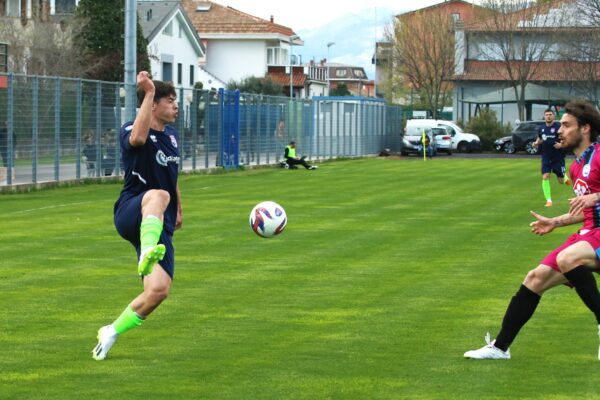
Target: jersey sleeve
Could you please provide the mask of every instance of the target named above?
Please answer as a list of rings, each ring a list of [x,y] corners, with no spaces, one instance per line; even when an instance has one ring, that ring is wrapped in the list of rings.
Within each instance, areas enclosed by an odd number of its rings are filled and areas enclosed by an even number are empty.
[[[133,122],[127,122],[121,127],[120,134],[120,145],[122,150],[132,150],[133,148],[130,143],[129,140],[133,127]]]

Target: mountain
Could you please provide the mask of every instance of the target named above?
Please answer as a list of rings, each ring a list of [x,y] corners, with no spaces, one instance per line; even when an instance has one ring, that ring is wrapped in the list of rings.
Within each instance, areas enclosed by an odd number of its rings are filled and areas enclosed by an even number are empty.
[[[301,54],[303,63],[314,59],[316,63],[323,59],[327,58],[327,42],[336,43],[330,47],[329,54],[331,62],[363,67],[369,79],[374,79],[374,66],[371,62],[374,54],[375,42],[383,40],[386,26],[391,25],[393,17],[399,13],[389,8],[367,8],[358,13],[349,13],[341,16],[326,25],[311,30],[300,30],[296,33],[304,40],[304,46],[293,48],[294,54]]]

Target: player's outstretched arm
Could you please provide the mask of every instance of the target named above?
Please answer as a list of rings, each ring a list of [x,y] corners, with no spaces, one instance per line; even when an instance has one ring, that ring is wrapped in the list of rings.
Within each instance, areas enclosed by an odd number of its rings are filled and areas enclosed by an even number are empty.
[[[551,219],[538,214],[533,211],[530,211],[531,215],[537,219],[530,223],[531,231],[536,234],[541,236],[545,234],[549,233],[556,227],[552,223]]]
[[[150,77],[149,73],[145,71],[141,71],[137,76],[137,84],[138,88],[144,91],[145,95],[141,105],[137,116],[134,121],[132,131],[129,138],[129,143],[134,147],[138,147],[144,145],[148,137],[152,116],[152,108],[155,91],[155,87]]]
[[[569,210],[569,214],[574,215],[582,213],[584,208],[592,207],[596,205],[600,200],[600,193],[593,193],[569,199],[570,206]]]
[[[541,236],[551,232],[557,227],[565,226],[583,222],[584,217],[582,213],[581,214],[573,215],[568,213],[563,215],[551,218],[545,217],[530,210],[531,215],[537,219],[530,223],[531,231],[536,234]]]

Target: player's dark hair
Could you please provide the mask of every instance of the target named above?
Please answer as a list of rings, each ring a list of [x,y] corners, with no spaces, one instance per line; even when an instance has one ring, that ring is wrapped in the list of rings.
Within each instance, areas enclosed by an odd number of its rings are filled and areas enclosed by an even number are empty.
[[[153,102],[158,102],[162,98],[172,96],[176,97],[176,92],[174,87],[171,82],[165,82],[157,80],[153,80],[155,88],[155,92]],[[145,91],[139,88],[137,90],[138,107],[140,107],[142,103],[145,96]]]
[[[554,114],[554,112],[551,108],[547,108],[544,112],[544,114],[548,112],[550,112]]]
[[[580,127],[586,124],[590,124],[590,141],[595,142],[598,134],[600,131],[600,113],[594,105],[588,101],[584,100],[572,100],[565,105],[564,112],[571,115],[577,119],[578,125]]]

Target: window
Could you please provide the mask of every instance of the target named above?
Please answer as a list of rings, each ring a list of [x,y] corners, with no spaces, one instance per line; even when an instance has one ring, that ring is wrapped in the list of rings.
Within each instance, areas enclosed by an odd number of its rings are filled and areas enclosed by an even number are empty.
[[[76,0],[55,0],[55,4],[54,13],[57,14],[74,14],[76,8],[77,2]]]
[[[339,78],[343,78],[347,77],[347,70],[345,69],[336,69],[335,72],[335,77]]]
[[[454,22],[460,21],[460,13],[452,13],[451,15]]]
[[[178,37],[181,38],[183,37],[183,27],[180,23],[178,26]]]
[[[168,62],[163,62],[162,65],[162,80],[166,82],[171,81],[172,81],[173,78],[172,63]]]
[[[276,66],[282,66],[289,65],[290,60],[288,54],[289,54],[287,49],[276,47],[267,48],[267,65]]]
[[[7,0],[6,5],[6,16],[15,17],[19,17],[20,15],[20,0]]]
[[[355,78],[360,79],[366,79],[366,75],[363,69],[353,69],[353,74]]]
[[[147,21],[151,21],[152,19],[152,9],[150,9],[149,11],[148,9],[147,16]]]
[[[194,79],[194,65],[190,65],[189,72],[189,85],[192,86],[193,86],[195,82]]]
[[[0,43],[0,72],[8,72],[8,45],[4,43]]]
[[[170,21],[165,27],[163,31],[163,34],[167,36],[172,36],[173,34],[173,21]]]
[[[325,101],[320,103],[320,109],[321,113],[331,113],[333,108],[332,102],[330,101]]]
[[[182,75],[182,65],[183,64],[179,63],[177,65],[177,84],[181,85],[182,83],[183,78]]]
[[[455,130],[450,126],[442,124],[439,125],[439,127],[442,127],[446,129],[453,138],[456,134]]]

